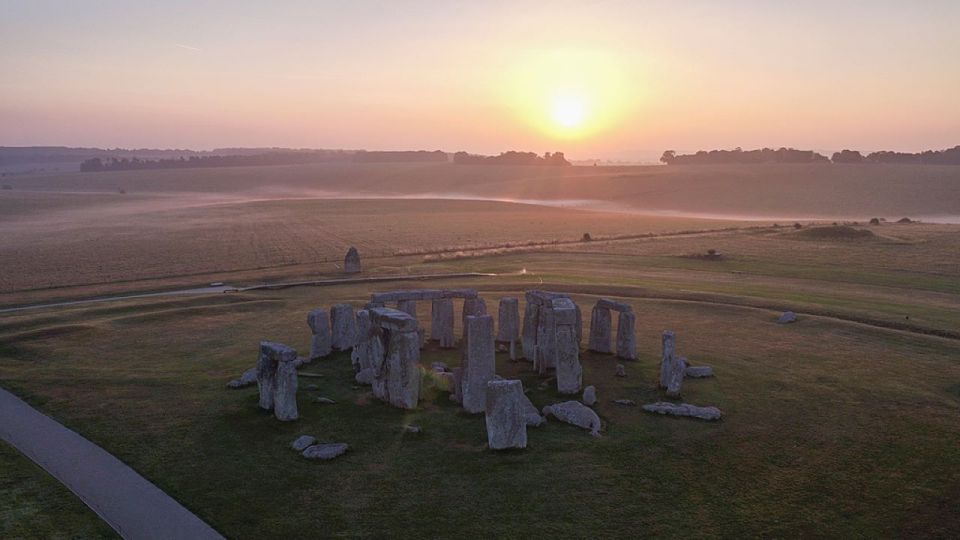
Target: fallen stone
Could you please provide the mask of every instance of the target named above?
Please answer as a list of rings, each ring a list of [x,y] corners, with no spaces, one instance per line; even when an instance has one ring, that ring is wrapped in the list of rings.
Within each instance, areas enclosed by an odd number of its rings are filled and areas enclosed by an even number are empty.
[[[324,377],[324,375],[319,373],[310,372],[306,372],[300,371],[299,373],[298,371],[298,376],[302,377],[311,378],[320,378]]]
[[[330,460],[345,453],[349,447],[346,443],[322,443],[313,445],[305,449],[302,453],[303,457],[310,459]]]
[[[582,398],[582,403],[588,406],[593,406],[597,402],[596,391],[595,387],[592,385],[585,387]]]
[[[600,435],[601,422],[599,416],[590,408],[577,401],[568,401],[543,407],[542,412],[544,416],[553,416],[559,420],[582,428],[590,430],[592,436],[597,437]]]
[[[669,415],[691,417],[711,421],[719,420],[722,415],[720,410],[716,407],[711,406],[705,407],[696,406],[684,403],[678,404],[667,402],[658,402],[651,404],[643,405],[642,409],[648,412]]]
[[[317,443],[317,441],[315,437],[307,435],[299,436],[291,445],[291,449],[301,452],[307,448]]]
[[[422,429],[420,426],[412,425],[405,425],[404,427],[403,425],[403,430],[408,433],[418,434],[422,433]]]
[[[714,373],[712,367],[708,366],[689,366],[685,368],[685,377],[692,378],[700,378],[713,377]]]
[[[324,404],[335,404],[336,402],[335,400],[325,397],[319,397],[314,400],[315,403]]]
[[[449,371],[449,368],[447,364],[443,362],[433,362],[431,365],[431,369],[435,370],[433,371],[445,372]]]
[[[489,448],[495,450],[511,448],[525,448],[527,444],[526,423],[523,401],[525,397],[523,393],[522,382],[518,380],[496,380],[487,382],[487,391],[485,407],[485,423],[487,432]]]
[[[796,314],[791,311],[787,311],[782,314],[779,318],[777,322],[780,324],[787,324],[791,323],[796,322],[797,318]]]
[[[627,399],[618,399],[613,401],[613,403],[620,405],[627,406],[635,406],[636,404],[637,403],[633,400]]]
[[[358,251],[355,247],[351,246],[346,253],[344,261],[344,269],[345,273],[361,273],[361,263]]]
[[[237,389],[249,386],[257,382],[257,367],[249,369],[242,374],[240,378],[230,381],[227,385],[228,388]]]
[[[620,377],[626,377],[625,366],[622,364],[616,364],[615,376]]]

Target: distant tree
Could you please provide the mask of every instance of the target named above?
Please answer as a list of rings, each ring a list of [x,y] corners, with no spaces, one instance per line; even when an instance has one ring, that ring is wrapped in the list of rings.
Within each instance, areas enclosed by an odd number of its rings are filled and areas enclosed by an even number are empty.
[[[665,164],[671,164],[674,160],[676,156],[676,152],[673,150],[666,150],[662,155],[659,161]]]
[[[864,159],[859,151],[844,150],[834,153],[831,159],[832,163],[863,163]]]

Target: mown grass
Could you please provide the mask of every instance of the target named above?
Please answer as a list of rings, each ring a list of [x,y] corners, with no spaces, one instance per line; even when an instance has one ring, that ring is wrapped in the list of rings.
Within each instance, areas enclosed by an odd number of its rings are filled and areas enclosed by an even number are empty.
[[[9,343],[0,352],[0,379],[3,385],[120,457],[228,536],[242,538],[325,536],[491,537],[784,536],[955,536],[960,530],[960,421],[960,342],[803,315],[795,325],[775,325],[776,312],[737,306],[625,296],[638,313],[639,361],[627,363],[628,378],[614,378],[614,357],[583,353],[584,381],[598,388],[604,432],[599,440],[558,421],[529,431],[530,447],[523,452],[487,452],[482,416],[466,416],[442,393],[428,391],[418,411],[403,411],[385,406],[352,382],[349,361],[344,353],[305,368],[323,378],[301,378],[300,421],[282,424],[256,408],[256,390],[227,391],[223,384],[254,363],[259,339],[274,339],[306,351],[310,340],[304,318],[308,309],[341,301],[363,303],[372,288],[362,285],[247,293],[229,305],[220,296],[174,304],[162,299],[130,300],[114,306],[73,307],[59,324],[86,323],[93,331]],[[661,269],[661,278],[640,277],[647,269],[625,257],[567,253],[526,258],[496,257],[473,262],[481,268],[528,266],[529,275],[428,284],[479,287],[495,312],[495,298],[538,286],[541,279],[588,291],[638,283],[665,294],[697,286],[719,292],[710,272]],[[649,415],[611,402],[624,397],[641,403],[662,399],[656,388],[660,330],[677,330],[679,350],[694,363],[713,365],[717,378],[685,382],[683,401],[721,407],[726,417],[716,424]],[[351,452],[331,463],[307,462],[287,447],[300,433],[351,444]],[[498,374],[522,379],[538,407],[563,399],[541,383],[526,363],[515,364],[498,354]],[[807,295],[784,286],[758,292],[745,285],[721,291],[733,298],[766,296],[837,309],[829,295]],[[15,330],[0,325],[0,336],[57,326],[57,311],[15,317]],[[860,301],[842,307],[862,316],[876,316],[878,301],[867,286],[856,291]],[[422,360],[459,364],[459,352],[430,349]],[[913,310],[931,309],[922,295],[901,300]],[[579,293],[576,298],[587,314],[595,296]],[[425,429],[421,435],[404,433],[400,427],[413,423]],[[337,400],[335,406],[312,403],[320,395]]]

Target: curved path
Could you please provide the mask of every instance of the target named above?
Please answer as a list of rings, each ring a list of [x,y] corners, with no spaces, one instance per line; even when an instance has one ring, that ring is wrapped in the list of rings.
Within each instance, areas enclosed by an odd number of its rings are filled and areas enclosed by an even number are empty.
[[[125,539],[223,539],[220,534],[154,485],[118,459],[80,435],[38,411],[8,391],[0,389],[0,438],[15,447],[65,485]]]

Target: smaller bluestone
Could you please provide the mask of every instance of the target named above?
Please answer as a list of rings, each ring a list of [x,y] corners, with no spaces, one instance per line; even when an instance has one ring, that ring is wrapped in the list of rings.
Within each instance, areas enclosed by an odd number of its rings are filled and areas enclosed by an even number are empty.
[[[361,266],[360,257],[358,251],[355,247],[351,246],[347,252],[344,261],[344,272],[350,274],[361,273]]]

